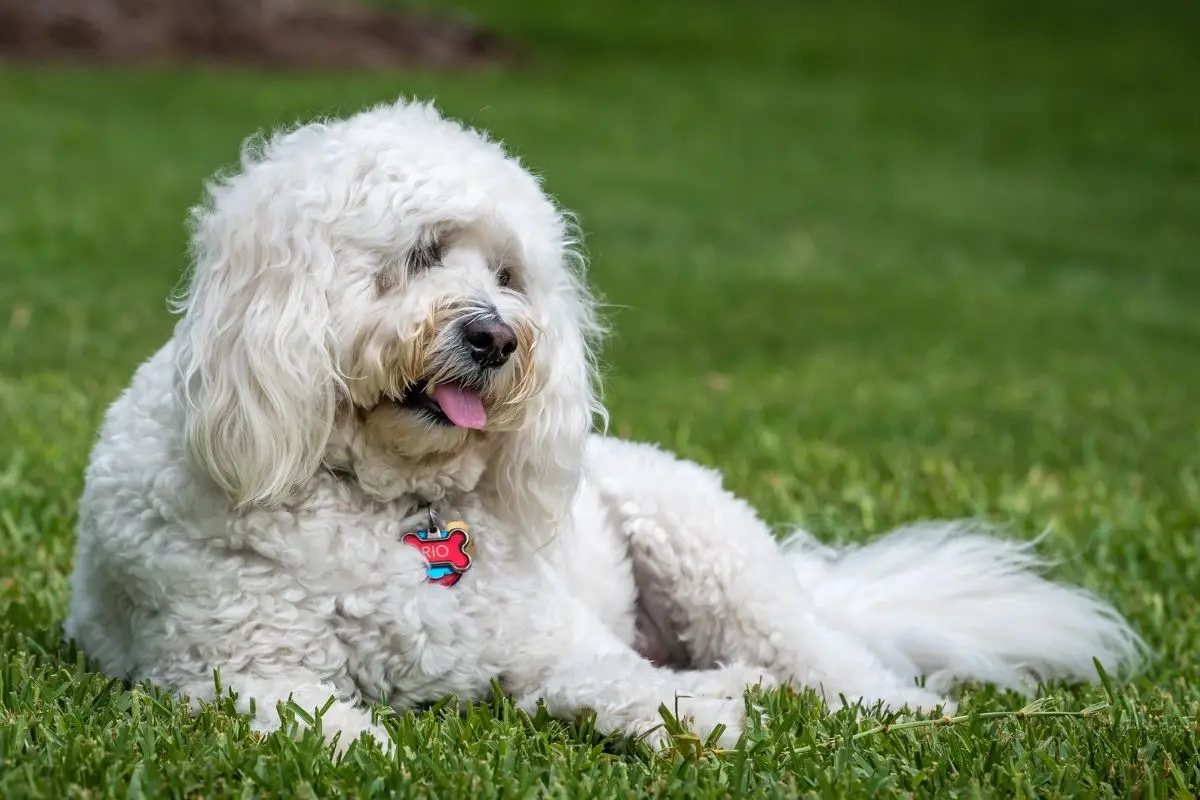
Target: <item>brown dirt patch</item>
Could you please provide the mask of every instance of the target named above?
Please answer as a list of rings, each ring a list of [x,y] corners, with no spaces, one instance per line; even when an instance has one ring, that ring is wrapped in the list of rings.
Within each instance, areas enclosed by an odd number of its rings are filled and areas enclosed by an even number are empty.
[[[510,63],[517,59],[517,49],[499,36],[465,20],[415,11],[382,11],[344,0],[0,0],[0,59],[127,63],[212,63],[274,68],[331,68],[382,69],[398,67],[458,68]]]

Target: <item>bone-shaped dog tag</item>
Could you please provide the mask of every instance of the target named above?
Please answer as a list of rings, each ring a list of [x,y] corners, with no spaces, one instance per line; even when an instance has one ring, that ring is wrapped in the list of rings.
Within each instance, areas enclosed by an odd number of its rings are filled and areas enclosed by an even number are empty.
[[[449,587],[454,586],[471,567],[473,550],[468,527],[465,522],[458,520],[441,525],[431,525],[427,528],[405,534],[402,538],[403,542],[418,549],[427,561],[427,581]]]

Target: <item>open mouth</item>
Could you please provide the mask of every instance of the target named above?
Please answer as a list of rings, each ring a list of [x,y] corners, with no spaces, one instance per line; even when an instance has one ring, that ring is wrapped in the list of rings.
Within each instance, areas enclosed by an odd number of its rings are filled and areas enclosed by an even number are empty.
[[[408,387],[403,397],[394,401],[399,407],[422,414],[429,421],[435,424],[470,429],[481,429],[486,425],[487,415],[481,398],[477,390],[460,384],[448,383],[432,386],[427,379],[422,379]]]

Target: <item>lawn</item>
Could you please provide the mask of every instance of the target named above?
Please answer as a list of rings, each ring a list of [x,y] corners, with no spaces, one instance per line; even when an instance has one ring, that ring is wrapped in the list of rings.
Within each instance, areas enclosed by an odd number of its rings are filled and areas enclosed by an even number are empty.
[[[999,2],[895,4],[874,0],[818,5],[718,0],[568,3],[468,0],[467,6],[526,44],[533,59],[518,71],[469,74],[309,75],[4,67],[0,76],[0,558],[0,797],[631,796],[1184,796],[1200,784],[1200,559],[1200,18],[1193,4]],[[775,523],[805,525],[829,541],[855,541],[914,518],[980,516],[1042,541],[1058,575],[1111,597],[1155,648],[1155,658],[1133,683],[1092,689],[1046,686],[1040,714],[1018,713],[1026,699],[966,686],[960,722],[878,731],[879,721],[823,716],[811,697],[771,696],[772,728],[752,731],[737,752],[650,756],[549,720],[524,718],[500,700],[462,716],[442,710],[393,718],[398,758],[361,748],[334,764],[315,737],[255,739],[242,719],[215,707],[192,719],[168,697],[96,678],[61,640],[80,478],[101,412],[172,329],[165,301],[185,268],[183,219],[209,173],[232,162],[246,133],[316,115],[347,112],[404,93],[436,97],[447,111],[493,131],[541,173],[564,205],[579,211],[613,336],[604,354],[614,432],[659,442],[722,470]]]

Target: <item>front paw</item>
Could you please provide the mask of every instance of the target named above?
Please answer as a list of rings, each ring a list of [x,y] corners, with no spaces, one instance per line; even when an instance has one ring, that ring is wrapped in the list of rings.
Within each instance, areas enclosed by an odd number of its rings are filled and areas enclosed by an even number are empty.
[[[387,731],[382,725],[371,723],[364,725],[350,725],[340,728],[331,729],[327,723],[324,728],[324,735],[327,740],[332,741],[336,735],[335,754],[340,757],[345,754],[351,744],[358,741],[373,742],[386,755],[393,755],[395,745]]]
[[[648,744],[653,749],[658,750],[671,746],[673,734],[686,732],[707,743],[719,726],[723,729],[714,744],[723,749],[733,749],[739,740],[745,727],[746,719],[745,704],[741,698],[722,699],[681,696],[664,703],[666,718],[661,711],[656,716],[631,721],[622,727],[630,734]]]
[[[779,685],[779,680],[765,668],[736,663],[714,669],[689,671],[678,673],[685,681],[691,692],[696,695],[713,698],[736,699],[744,697],[746,690],[752,688],[768,690]]]
[[[779,681],[761,668],[737,664],[711,670],[677,673],[682,685],[675,690],[674,696],[662,702],[669,719],[664,721],[661,711],[652,722],[641,723],[640,731],[649,731],[640,736],[653,747],[658,748],[670,743],[672,729],[677,726],[686,730],[703,742],[707,742],[719,726],[723,729],[714,744],[723,749],[731,749],[736,746],[746,728],[748,708],[754,710],[746,701],[746,691],[753,688],[768,689],[778,685]],[[676,725],[671,725],[668,720],[675,720]]]
[[[720,725],[723,729],[716,742],[719,747],[729,750],[736,745],[746,725],[746,709],[745,696],[747,689],[755,687],[765,689],[778,685],[776,678],[760,667],[751,667],[741,663],[710,670],[701,670],[676,673],[682,684],[673,696],[662,701],[670,719],[702,741],[707,741]],[[671,726],[659,712],[652,723],[647,720],[635,726],[640,737],[656,748],[669,743]]]

